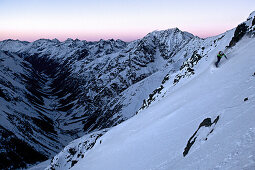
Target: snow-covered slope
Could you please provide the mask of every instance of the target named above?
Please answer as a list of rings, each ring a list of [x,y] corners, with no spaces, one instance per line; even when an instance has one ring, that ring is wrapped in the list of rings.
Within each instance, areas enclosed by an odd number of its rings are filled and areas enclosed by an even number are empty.
[[[240,169],[245,168],[250,169],[255,168],[255,114],[255,97],[254,93],[255,87],[255,79],[254,75],[255,69],[255,60],[254,53],[255,39],[242,40],[228,55],[230,60],[222,64],[218,70],[211,66],[207,70],[178,90],[172,92],[164,98],[149,107],[141,112],[136,116],[114,128],[104,135],[86,155],[84,159],[76,164],[73,169],[137,169]],[[244,101],[245,97],[249,99]]]
[[[253,11],[247,21],[241,24],[236,28],[218,36],[205,39],[194,37],[184,44],[182,48],[177,49],[165,66],[165,71],[158,71],[152,75],[156,77],[164,75],[159,84],[144,102],[137,115],[111,129],[102,136],[93,141],[93,147],[87,147],[90,141],[87,136],[76,140],[69,145],[59,154],[55,156],[48,168],[61,169],[84,169],[95,170],[108,169],[112,170],[149,169],[255,169],[255,163],[255,97],[254,93],[255,87],[255,46],[254,31],[255,20]],[[224,50],[229,60],[222,59],[219,68],[215,68],[214,64],[218,50]]]

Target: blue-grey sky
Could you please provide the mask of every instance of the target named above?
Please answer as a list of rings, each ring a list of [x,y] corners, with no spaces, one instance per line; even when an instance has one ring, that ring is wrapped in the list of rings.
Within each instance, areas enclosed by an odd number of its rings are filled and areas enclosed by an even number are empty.
[[[63,40],[69,38],[75,38],[88,40],[111,39],[109,38],[122,39],[128,41],[140,38],[144,36],[148,33],[155,30],[162,30],[177,27],[182,30],[190,32],[201,37],[206,37],[216,35],[224,32],[236,26],[247,18],[250,13],[255,10],[255,0],[216,0],[212,1],[200,0],[117,0],[0,0],[0,40],[7,39],[16,39],[32,41],[41,38],[56,38]]]

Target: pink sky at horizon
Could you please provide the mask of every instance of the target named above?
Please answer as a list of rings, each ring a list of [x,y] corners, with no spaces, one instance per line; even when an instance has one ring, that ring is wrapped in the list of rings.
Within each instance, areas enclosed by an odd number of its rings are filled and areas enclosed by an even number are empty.
[[[7,32],[1,32],[0,30],[0,41],[8,39],[12,39],[16,40],[27,41],[31,42],[40,39],[55,39],[55,38],[61,41],[64,41],[69,38],[74,39],[84,40],[89,41],[97,41],[101,39],[106,39],[104,40],[111,39],[120,39],[126,41],[131,41],[142,37],[145,36],[143,33],[138,34],[130,33],[127,32],[126,34],[124,33],[86,33],[78,32],[56,33],[51,32],[53,33],[48,32],[46,33],[36,32],[38,33],[24,32],[12,33],[5,31]],[[8,38],[11,37],[13,38]]]
[[[213,1],[196,0],[192,1],[186,0],[180,0],[176,1],[168,0],[141,0],[137,1],[131,0],[127,1],[111,0],[106,1],[102,0],[96,0],[92,1],[86,0],[73,0],[71,1],[65,0],[0,0],[0,41],[8,39],[18,39],[24,41],[34,41],[41,38],[48,39],[58,38],[61,42],[68,38],[92,41],[97,41],[101,39],[120,39],[126,41],[130,41],[142,38],[149,33],[155,30],[164,30],[176,27],[183,31],[186,31],[202,38],[218,35],[237,26],[237,25],[246,20],[248,16],[254,9],[252,9],[255,5],[255,1],[251,0],[238,0],[234,1],[230,0],[217,0]]]
[[[37,32],[39,33],[23,32],[12,33],[8,32],[0,31],[0,41],[6,40],[9,39],[32,42],[39,39],[57,39],[60,41],[64,41],[69,38],[90,41],[98,41],[101,39],[107,40],[110,39],[120,39],[127,42],[143,38],[146,35],[155,30],[151,30],[150,32],[131,33],[129,32],[123,33],[125,32],[119,33],[93,33],[95,34],[87,33],[61,33],[43,33]],[[197,33],[195,32],[191,32],[186,30],[182,30],[182,31],[186,31],[193,34],[193,35],[198,36],[201,38],[205,38],[218,35],[224,32],[226,31],[218,30],[214,32],[209,32],[201,31]]]

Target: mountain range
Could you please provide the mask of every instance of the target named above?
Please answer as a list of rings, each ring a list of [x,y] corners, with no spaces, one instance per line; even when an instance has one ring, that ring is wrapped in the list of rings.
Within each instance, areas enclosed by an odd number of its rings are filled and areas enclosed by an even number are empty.
[[[214,159],[208,167],[212,169],[239,168],[255,168],[254,149],[254,142],[255,128],[252,124],[254,109],[254,83],[255,77],[254,58],[255,12],[252,12],[246,21],[234,28],[220,35],[203,39],[175,28],[161,31],[155,31],[138,40],[127,42],[119,40],[102,40],[95,42],[68,39],[63,42],[56,40],[41,39],[33,42],[14,40],[0,41],[0,142],[1,146],[0,159],[0,169],[34,168],[63,169],[83,169],[173,169],[204,169],[207,163],[200,163],[210,158],[209,153],[216,156],[227,149],[217,152],[220,146],[227,148],[225,142],[236,141],[230,148],[239,148],[238,152],[246,156],[236,160],[234,152],[226,151],[226,161]],[[214,68],[215,58],[219,50],[224,51],[230,60],[220,62],[220,68]],[[235,131],[241,138],[221,138],[227,134],[234,134]],[[223,128],[229,124],[233,126],[234,132]],[[46,163],[33,167],[32,165],[49,159]],[[247,122],[235,123],[239,117]],[[244,154],[246,150],[252,151],[248,155]],[[227,157],[233,158],[233,164]],[[240,112],[247,114],[240,117]],[[239,141],[241,147],[236,147]],[[251,137],[247,142],[246,136]],[[244,124],[244,128],[237,129]],[[213,150],[217,144],[218,149]]]

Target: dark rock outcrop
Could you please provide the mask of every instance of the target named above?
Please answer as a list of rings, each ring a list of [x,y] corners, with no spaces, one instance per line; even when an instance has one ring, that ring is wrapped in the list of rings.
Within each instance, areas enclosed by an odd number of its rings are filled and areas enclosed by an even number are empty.
[[[207,118],[203,120],[200,124],[198,128],[195,132],[190,138],[188,141],[183,153],[184,158],[188,153],[192,146],[196,141],[197,138],[199,134],[198,134],[201,127],[211,127],[213,125],[215,126],[217,123],[219,119],[219,116],[217,116],[213,122],[211,122],[211,118]],[[207,137],[203,140],[207,140],[207,138],[209,135],[210,134],[214,131],[214,127],[213,127],[206,136]]]
[[[248,27],[245,23],[241,23],[243,24],[238,25],[234,33],[234,36],[230,42],[228,47],[232,47],[236,45],[237,42],[241,40],[241,39],[246,33],[248,29]]]

